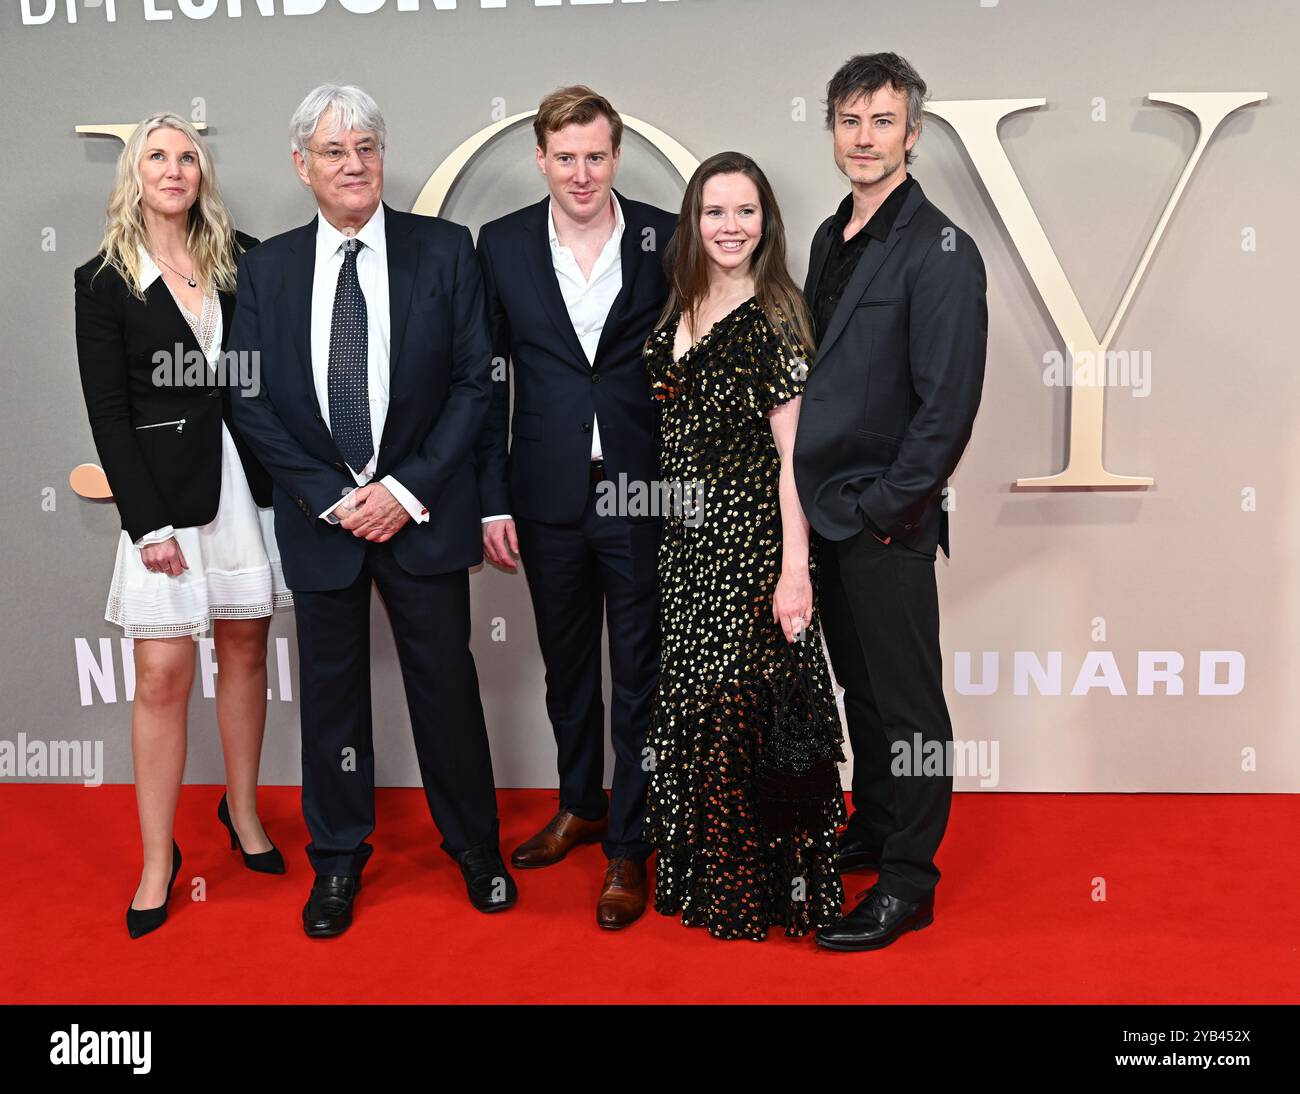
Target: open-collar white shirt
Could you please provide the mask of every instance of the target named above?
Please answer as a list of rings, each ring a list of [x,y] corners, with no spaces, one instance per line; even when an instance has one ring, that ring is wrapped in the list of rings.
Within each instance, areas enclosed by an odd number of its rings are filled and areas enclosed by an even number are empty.
[[[547,206],[547,221],[552,264],[571,323],[590,365],[594,362],[601,335],[613,304],[622,288],[621,244],[625,229],[625,221],[616,194],[610,193],[615,216],[615,228],[594,264],[589,278],[584,275],[572,249],[560,243],[554,219],[551,200]],[[593,413],[591,460],[603,458],[598,419]],[[509,513],[483,517],[483,523],[501,519],[509,519]]]

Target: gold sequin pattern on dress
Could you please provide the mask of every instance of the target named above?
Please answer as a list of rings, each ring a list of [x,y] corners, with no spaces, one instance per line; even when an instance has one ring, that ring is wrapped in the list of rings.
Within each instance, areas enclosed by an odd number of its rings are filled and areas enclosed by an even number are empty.
[[[836,825],[845,819],[842,793],[827,793],[816,825],[799,831],[767,831],[755,801],[754,776],[790,664],[786,641],[771,612],[782,552],[779,482],[780,461],[768,417],[769,410],[801,394],[808,369],[800,346],[787,347],[754,297],[720,321],[676,363],[672,357],[678,317],[674,315],[648,339],[643,358],[661,411],[661,482],[693,484],[702,512],[666,514],[659,556],[662,662],[648,742],[653,759],[647,813],[647,837],[657,848],[655,908],[721,938],[762,940],[775,924],[793,938],[837,920],[844,893],[833,863]],[[822,649],[816,608],[805,640],[817,654],[808,658],[816,700],[839,723]],[[816,558],[810,560],[815,592]],[[836,736],[834,759],[842,759]]]

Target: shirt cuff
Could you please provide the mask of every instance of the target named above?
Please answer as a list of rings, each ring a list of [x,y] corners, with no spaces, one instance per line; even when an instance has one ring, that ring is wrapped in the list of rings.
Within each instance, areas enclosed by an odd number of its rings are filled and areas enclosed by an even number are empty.
[[[322,519],[331,524],[336,525],[340,523],[340,519],[334,515],[334,511],[337,507],[350,499],[356,489],[343,496],[336,502],[319,515],[319,519]]]
[[[507,519],[513,519],[510,514],[497,514],[499,515],[486,516],[481,519],[481,523],[484,524],[498,520]]]
[[[141,548],[163,542],[175,536],[174,526],[168,525],[164,527],[146,534],[134,543],[137,548]]]
[[[391,475],[387,475],[380,481],[404,508],[415,523],[426,523],[429,519],[429,514],[427,509]]]

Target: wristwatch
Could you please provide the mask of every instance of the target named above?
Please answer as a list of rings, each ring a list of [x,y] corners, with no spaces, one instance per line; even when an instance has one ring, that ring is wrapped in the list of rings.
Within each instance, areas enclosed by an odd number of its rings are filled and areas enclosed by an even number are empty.
[[[337,504],[336,507],[330,510],[323,518],[326,522],[333,525],[337,525],[341,523],[340,518],[336,515],[339,507]],[[360,487],[354,486],[345,488],[341,492],[342,499],[346,499]]]

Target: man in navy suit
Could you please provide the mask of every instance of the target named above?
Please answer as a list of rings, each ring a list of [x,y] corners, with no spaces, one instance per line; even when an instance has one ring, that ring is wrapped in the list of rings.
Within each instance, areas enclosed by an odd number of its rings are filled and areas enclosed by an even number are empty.
[[[325,85],[308,94],[292,121],[294,159],[300,178],[315,194],[320,214],[309,224],[270,240],[241,260],[231,350],[257,353],[259,380],[234,400],[236,422],[273,479],[276,529],[286,581],[294,592],[299,650],[304,813],[312,840],[306,851],[317,875],[302,918],[309,937],[336,936],[349,926],[375,822],[369,650],[371,583],[377,586],[387,608],[397,649],[426,797],[446,849],[460,864],[471,902],[483,912],[511,907],[516,889],[500,857],[491,759],[469,639],[468,568],[482,560],[473,446],[489,404],[491,359],[481,278],[468,229],[439,219],[399,213],[382,202],[385,123],[373,99],[359,88]]]
[[[668,295],[660,257],[675,227],[676,216],[613,191],[624,124],[609,102],[586,86],[559,89],[541,102],[534,124],[537,163],[550,191],[545,199],[482,227],[478,241],[494,355],[513,364],[515,395],[511,419],[509,373],[502,370],[477,450],[484,553],[496,565],[513,572],[518,556],[524,564],[546,670],[546,704],[557,742],[561,809],[541,831],[514,851],[511,862],[521,869],[553,865],[578,844],[602,841],[608,864],[597,906],[597,923],[617,930],[644,912],[648,845],[643,838],[649,760],[642,754],[659,667],[657,579],[658,516],[606,503],[658,478],[658,423],[641,354]],[[611,732],[615,761],[610,796],[604,792],[604,712],[601,658],[602,606],[607,614],[612,691]]]

